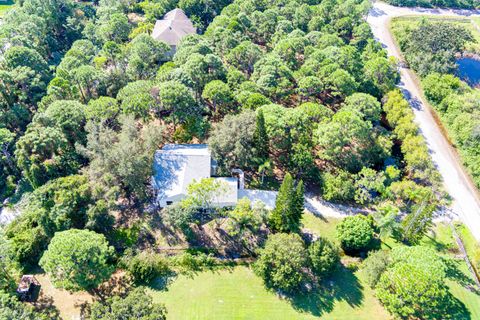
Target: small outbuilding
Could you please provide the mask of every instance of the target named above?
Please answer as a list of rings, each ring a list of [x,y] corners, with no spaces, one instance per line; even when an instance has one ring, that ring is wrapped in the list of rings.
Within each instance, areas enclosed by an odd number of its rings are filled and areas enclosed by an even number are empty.
[[[33,275],[23,275],[19,283],[16,291],[18,296],[21,301],[25,301],[30,302],[35,301],[38,296],[38,292],[40,287],[40,283],[37,280]]]
[[[157,40],[162,41],[168,44],[171,48],[174,53],[182,38],[190,34],[196,34],[196,29],[191,21],[187,16],[183,10],[177,8],[165,14],[164,18],[161,20],[157,20],[152,33],[152,37]]]

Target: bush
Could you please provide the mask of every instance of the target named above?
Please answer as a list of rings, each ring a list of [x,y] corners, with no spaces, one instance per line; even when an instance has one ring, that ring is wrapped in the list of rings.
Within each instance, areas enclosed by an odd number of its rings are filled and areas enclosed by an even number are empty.
[[[162,216],[165,221],[173,227],[182,230],[186,230],[190,223],[194,222],[194,218],[195,210],[192,206],[184,206],[181,202],[168,206],[162,210]]]
[[[453,93],[456,93],[462,86],[465,86],[460,79],[454,76],[455,75],[434,73],[430,74],[422,80],[422,85],[426,97],[432,104],[437,105],[441,103],[446,97]]]
[[[321,237],[309,246],[308,251],[311,263],[312,270],[316,275],[321,277],[328,275],[335,269],[338,264],[340,260],[338,249],[328,240],[325,238]]]
[[[439,7],[453,8],[464,9],[473,9],[478,7],[478,3],[474,0],[387,0],[386,2],[390,4],[395,6],[414,7],[428,7],[426,8]]]
[[[140,226],[137,224],[134,225],[130,227],[121,228],[117,229],[116,230],[115,228],[113,236],[117,246],[124,248],[129,248],[133,246],[137,243],[140,233]]]
[[[128,272],[133,278],[134,282],[138,284],[148,284],[156,278],[156,277],[168,275],[171,271],[167,260],[161,256],[157,254],[145,252],[142,252],[137,255],[133,256],[129,255],[125,255],[122,263]]]
[[[374,236],[374,231],[371,224],[365,216],[361,215],[357,215],[346,217],[337,227],[337,236],[340,241],[343,250],[348,253],[356,253],[362,251],[368,250]]]
[[[393,127],[393,131],[396,137],[402,141],[401,151],[404,156],[404,160],[406,164],[405,168],[408,173],[413,177],[434,185],[440,184],[439,174],[434,167],[428,152],[428,148],[422,136],[418,135],[418,127],[414,122],[414,115],[412,109],[399,90],[395,90],[388,93],[385,97],[384,110],[389,124]]]
[[[446,315],[451,314],[450,303],[454,303],[454,298],[450,296],[448,289],[445,283],[446,271],[446,267],[443,261],[436,253],[434,249],[426,247],[415,246],[413,247],[397,247],[392,250],[392,264],[382,275],[376,287],[376,294],[387,310],[399,318],[406,319],[444,319]]]
[[[364,260],[363,265],[363,269],[365,276],[367,284],[372,288],[374,288],[378,282],[381,276],[390,264],[390,261],[388,252],[384,250],[378,250],[380,251],[371,252],[368,257]]]
[[[355,193],[354,183],[353,176],[346,171],[341,170],[336,174],[327,173],[323,175],[323,198],[328,201],[333,201],[344,202],[353,201]]]
[[[36,310],[34,307],[29,304],[23,303],[19,301],[17,297],[11,295],[1,290],[0,291],[0,319],[6,319],[37,320],[54,320],[60,318],[54,315],[49,314],[45,311]]]
[[[192,253],[192,252],[187,251],[175,257],[172,260],[174,265],[180,268],[182,272],[197,271],[201,271],[205,268],[212,268],[217,264],[213,254],[208,254],[201,252],[196,252]]]
[[[136,288],[123,298],[119,296],[110,297],[103,303],[98,302],[93,303],[90,311],[89,318],[93,320],[129,319],[144,320],[166,320],[166,308],[161,304],[154,303],[152,297],[145,292],[145,289],[141,288]]]
[[[248,198],[243,198],[238,201],[234,209],[228,212],[229,219],[228,224],[226,228],[230,236],[239,236],[243,235],[245,231],[249,230],[256,233],[267,219],[268,213],[264,203],[260,201],[256,201],[252,204]]]
[[[308,280],[308,274],[304,271],[309,268],[308,252],[305,248],[303,241],[298,234],[291,234],[280,233],[269,236],[267,240],[264,248],[260,250],[258,259],[253,266],[255,273],[262,278],[266,286],[269,287],[280,289],[286,292],[294,292],[299,290],[304,283]]]

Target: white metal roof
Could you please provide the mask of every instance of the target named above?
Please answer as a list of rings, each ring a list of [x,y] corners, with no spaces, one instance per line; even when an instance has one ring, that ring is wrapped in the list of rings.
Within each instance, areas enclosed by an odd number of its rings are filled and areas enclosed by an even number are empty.
[[[170,144],[165,145],[163,149],[159,150],[155,153],[154,166],[154,171],[153,184],[158,193],[158,199],[162,199],[171,197],[186,193],[187,187],[194,179],[198,180],[210,177],[211,171],[211,155],[206,144],[190,145],[180,145]]]

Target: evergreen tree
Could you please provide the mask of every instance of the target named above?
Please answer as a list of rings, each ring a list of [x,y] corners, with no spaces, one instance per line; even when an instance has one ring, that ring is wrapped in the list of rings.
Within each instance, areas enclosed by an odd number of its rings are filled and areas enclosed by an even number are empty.
[[[423,203],[413,207],[412,212],[406,216],[406,217],[402,222],[402,227],[401,229],[403,241],[410,244],[418,244],[419,242],[430,229],[432,225],[433,216],[436,206],[435,204],[429,204]]]
[[[288,172],[283,181],[278,194],[275,207],[270,216],[270,225],[272,229],[277,232],[294,232],[299,229],[301,216],[303,212],[304,191],[303,182],[298,183],[296,188],[292,177]]]
[[[304,198],[304,194],[305,190],[303,181],[301,180],[300,180],[297,185],[295,191],[293,207],[293,213],[292,211],[295,220],[299,222],[303,213],[304,209],[304,203],[305,199]]]
[[[266,129],[265,118],[262,110],[259,110],[257,114],[256,123],[255,139],[255,143],[257,151],[257,155],[260,163],[264,163],[269,157],[269,141]]]

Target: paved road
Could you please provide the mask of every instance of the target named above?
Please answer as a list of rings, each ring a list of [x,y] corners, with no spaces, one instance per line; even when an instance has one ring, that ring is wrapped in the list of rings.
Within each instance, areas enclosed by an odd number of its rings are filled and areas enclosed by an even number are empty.
[[[418,86],[418,77],[409,69],[400,67],[401,79],[400,87],[411,104],[415,114],[415,119],[418,124],[430,150],[432,158],[444,180],[445,187],[453,199],[452,205],[449,211],[465,223],[470,229],[476,238],[480,241],[480,198],[476,189],[468,175],[466,174],[457,154],[442,133],[435,120],[428,105],[421,95],[421,90]],[[400,59],[401,55],[393,40],[388,27],[391,18],[407,15],[427,15],[450,16],[477,16],[480,12],[465,10],[448,10],[417,8],[401,8],[388,5],[380,2],[375,2],[370,12],[367,20],[371,27],[375,37],[384,47],[390,55]]]

